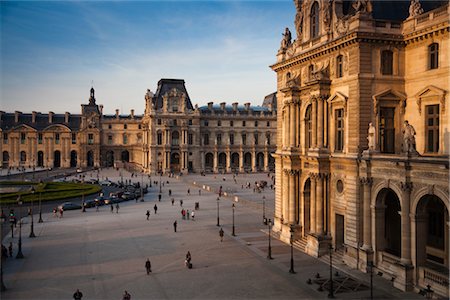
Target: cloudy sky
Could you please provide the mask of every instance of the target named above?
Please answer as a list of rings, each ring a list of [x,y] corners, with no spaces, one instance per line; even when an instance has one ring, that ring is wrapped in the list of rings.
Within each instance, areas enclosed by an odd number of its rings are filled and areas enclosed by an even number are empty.
[[[18,110],[23,112],[40,111],[69,112],[80,113],[80,104],[87,103],[92,80],[96,92],[97,104],[104,104],[104,113],[113,113],[117,107],[126,114],[132,107],[140,114],[144,109],[144,95],[147,88],[155,91],[159,78],[184,78],[191,100],[195,103],[202,105],[210,101],[231,103],[237,101],[241,103],[248,102],[257,105],[261,104],[264,96],[277,90],[275,73],[268,67],[275,62],[283,30],[286,26],[293,27],[295,8],[291,0],[271,1],[68,1],[19,1],[1,2],[1,105],[0,110],[11,112]]]

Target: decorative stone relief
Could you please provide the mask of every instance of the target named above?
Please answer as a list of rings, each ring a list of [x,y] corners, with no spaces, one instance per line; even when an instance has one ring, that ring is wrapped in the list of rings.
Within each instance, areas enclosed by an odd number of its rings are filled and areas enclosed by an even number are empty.
[[[420,3],[419,0],[411,0],[411,1],[409,9],[409,17],[407,18],[412,18],[423,13],[424,11],[422,8]]]

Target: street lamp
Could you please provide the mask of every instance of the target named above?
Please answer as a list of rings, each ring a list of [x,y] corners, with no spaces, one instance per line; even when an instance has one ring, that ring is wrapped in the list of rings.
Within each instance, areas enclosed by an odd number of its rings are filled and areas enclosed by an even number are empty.
[[[427,289],[426,287],[425,292],[426,299],[432,299],[433,297],[434,291],[432,290],[430,285],[427,285]]]
[[[234,218],[235,214],[235,205],[233,202],[232,207],[232,222],[233,220],[232,227],[232,236],[235,236],[235,216]]]
[[[22,252],[22,243],[21,234],[22,220],[21,209],[22,205],[22,201],[20,199],[20,195],[18,199],[19,211],[19,235],[18,248],[18,252],[16,256],[16,259],[20,259],[24,258],[24,256]]]
[[[271,232],[272,220],[270,219],[268,219],[269,238],[268,241],[269,242],[268,247],[268,252],[267,259],[273,259],[271,253],[272,252],[271,249]]]
[[[294,232],[294,226],[292,223],[290,226],[290,243],[291,253],[290,268],[289,272],[293,274],[295,274],[294,267],[293,250]]]
[[[160,174],[159,187],[159,193],[161,194],[162,193],[161,182],[162,178],[161,180],[162,171],[160,171],[159,176]]]
[[[369,261],[367,264],[369,270],[368,270],[370,273],[370,299],[373,299],[373,261]]]
[[[220,226],[219,213],[219,203],[220,199],[221,198],[217,197],[217,226]]]
[[[266,225],[267,225],[267,220],[265,214],[265,196],[263,196],[262,200],[263,198],[263,224]]]
[[[144,202],[143,187],[143,172],[141,172],[141,200],[139,201]]]
[[[42,214],[41,198],[41,189],[39,189],[39,218],[38,223],[43,223]]]
[[[34,196],[35,192],[34,185],[31,189],[32,196],[31,203],[31,211],[30,209],[31,217],[30,233],[29,237],[31,238],[35,238],[36,237],[34,233],[34,225],[33,210]]]
[[[82,212],[86,212],[86,207],[84,199],[84,193],[82,193],[82,200],[81,204],[82,208]]]
[[[332,252],[333,248],[331,244],[329,246],[330,264],[330,288],[328,296],[328,298],[334,298],[334,290],[333,283],[332,262]]]

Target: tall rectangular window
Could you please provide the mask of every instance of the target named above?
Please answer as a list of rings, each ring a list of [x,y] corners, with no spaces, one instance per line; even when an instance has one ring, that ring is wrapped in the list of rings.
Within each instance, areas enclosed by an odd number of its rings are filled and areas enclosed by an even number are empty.
[[[55,133],[55,144],[59,144],[60,142],[60,134],[59,133]]]
[[[209,145],[209,134],[204,134],[203,137],[203,145]]]
[[[113,141],[113,139],[112,135],[108,135],[108,145],[111,145]]]
[[[90,145],[94,144],[94,134],[90,133],[89,135],[88,133],[88,144]]]
[[[221,120],[218,120],[217,122],[217,126],[221,126]]]
[[[247,138],[246,134],[242,134],[242,145],[246,145],[247,143]]]
[[[335,151],[343,151],[344,145],[344,110],[342,109],[338,109],[336,110],[335,111]]]
[[[128,137],[125,133],[123,136],[123,144],[127,144],[128,142]]]
[[[127,124],[124,124],[124,128],[126,131],[127,128]]]
[[[339,78],[343,77],[343,57],[342,55],[338,55],[336,59],[336,77]]]
[[[162,145],[162,134],[163,133],[159,132],[157,134],[157,143],[158,145]]]
[[[8,144],[8,134],[7,133],[3,133],[3,144]]]
[[[108,124],[108,129],[112,129],[112,125],[110,124]]]
[[[38,133],[38,144],[42,144],[43,138],[43,134],[42,133]]]
[[[20,136],[21,144],[25,144],[26,138],[26,133],[22,132],[21,132]]]
[[[259,135],[256,133],[254,133],[254,141],[255,145],[258,145],[259,143]]]
[[[384,75],[392,75],[393,73],[393,52],[389,50],[383,50],[381,54],[381,73]]]
[[[230,133],[229,137],[230,139],[230,145],[234,145],[234,134]]]
[[[267,121],[266,126],[269,127],[270,127],[270,121]]]
[[[231,119],[230,123],[230,127],[233,127],[234,125],[234,123]]]
[[[428,47],[429,55],[429,69],[434,69],[438,68],[438,60],[439,48],[439,44],[435,43],[433,43]]]
[[[157,125],[161,125],[162,124],[162,120],[161,119],[157,119]]]
[[[245,127],[246,125],[246,121],[242,121],[242,126]]]
[[[194,134],[190,133],[188,135],[188,143],[189,145],[193,145],[193,135]]]
[[[204,126],[209,126],[209,124],[208,120],[204,120]]]
[[[430,153],[437,153],[439,150],[439,105],[430,105],[426,107],[426,151]]]
[[[379,134],[379,139],[380,151],[384,153],[395,153],[395,133],[394,120],[395,110],[396,109],[392,108],[380,107]]]
[[[258,121],[256,119],[254,123],[256,128],[257,126],[258,128]]]
[[[71,136],[71,142],[72,144],[76,144],[77,140],[76,135],[76,133],[72,133]]]
[[[217,143],[217,145],[222,145],[222,136],[219,132],[219,135],[218,133],[216,137]]]

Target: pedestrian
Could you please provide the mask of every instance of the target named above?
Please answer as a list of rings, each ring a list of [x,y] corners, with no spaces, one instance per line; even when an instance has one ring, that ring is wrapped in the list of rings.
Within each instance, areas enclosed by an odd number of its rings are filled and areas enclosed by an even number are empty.
[[[173,224],[174,230],[174,232],[177,232],[177,222],[176,220]]]
[[[186,255],[185,262],[186,268],[187,266],[190,270],[192,268],[191,259],[191,255],[189,250]]]
[[[220,228],[219,234],[221,242],[223,242],[223,240],[224,232],[222,228]]]
[[[180,200],[180,205],[182,208],[183,204],[183,200]]]
[[[130,300],[131,298],[131,296],[125,289],[122,300]]]
[[[159,194],[158,197],[159,203],[161,200],[161,194]]]
[[[73,294],[73,298],[76,300],[81,300],[83,296],[82,292],[77,289],[75,293]]]
[[[154,210],[155,214],[157,214],[157,210],[158,208],[156,204],[154,206]]]
[[[96,200],[95,204],[96,208],[96,212],[99,212],[99,204]]]
[[[112,202],[110,206],[111,213],[113,213],[114,209]]]
[[[172,192],[170,188],[169,191],[169,196],[171,196]]]
[[[9,244],[8,250],[9,252],[9,256],[12,257],[13,255],[13,245],[11,241]]]
[[[53,216],[56,217],[57,215],[57,208],[53,208]]]
[[[119,209],[119,205],[117,202],[116,207],[116,213],[118,213]]]
[[[147,219],[148,221],[150,216],[150,212],[148,209],[146,213]]]
[[[64,211],[62,207],[61,207],[59,211],[60,215],[60,218],[64,217],[63,216],[63,211]]]
[[[195,214],[193,210],[191,213],[191,219],[194,220]]]
[[[187,218],[189,221],[189,211],[187,208],[186,213]]]
[[[172,207],[174,204],[174,198],[172,198],[171,201]]]
[[[2,243],[1,245],[1,258],[2,262],[4,258],[5,260],[8,256],[8,250]]]
[[[190,189],[188,189],[187,192],[188,195],[190,195]]]
[[[199,188],[198,194],[199,192],[199,196],[201,196],[201,190]]]
[[[145,264],[145,266],[147,273],[147,275],[152,272],[151,269],[151,263],[149,259],[148,258]]]

